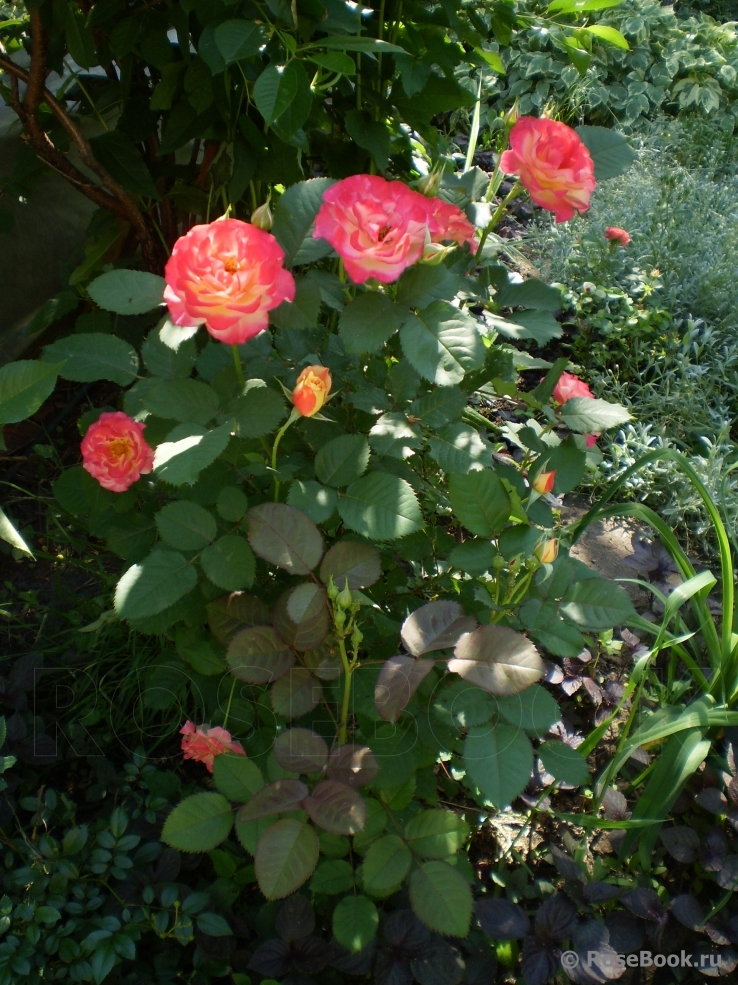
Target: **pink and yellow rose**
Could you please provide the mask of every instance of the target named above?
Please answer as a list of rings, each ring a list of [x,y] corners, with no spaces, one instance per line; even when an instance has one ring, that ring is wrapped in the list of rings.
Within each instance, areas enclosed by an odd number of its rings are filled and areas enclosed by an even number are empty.
[[[319,365],[314,365],[304,368],[298,377],[292,393],[292,403],[302,416],[311,417],[318,413],[324,404],[330,392],[332,383],[331,374],[327,368]]]
[[[103,412],[96,422],[90,425],[81,443],[84,469],[97,480],[103,488],[116,492],[124,492],[144,474],[151,473],[153,466],[154,453],[143,437],[145,425],[135,421],[124,412]]]
[[[176,242],[165,270],[166,287],[164,297],[175,325],[190,328],[204,324],[208,332],[217,340],[230,344],[242,344],[268,327],[269,311],[294,298],[295,284],[292,274],[283,267],[285,254],[275,237],[254,225],[235,219],[223,219],[204,225],[195,226]]]
[[[384,284],[396,281],[404,271],[422,258],[427,244],[444,242],[475,245],[475,229],[457,207],[437,199],[429,199],[399,181],[388,181],[380,176],[356,175],[337,182],[326,191],[314,225],[314,238],[324,238],[338,253],[351,280],[359,285],[372,278]]]
[[[505,173],[517,175],[535,203],[554,213],[556,222],[568,221],[576,214],[587,210],[596,185],[593,162],[588,150],[575,131],[561,122],[531,117],[520,117],[510,132],[510,148],[501,155],[500,167]]]
[[[233,740],[230,732],[222,727],[211,727],[206,724],[197,726],[191,721],[187,721],[180,731],[183,736],[181,747],[185,759],[189,759],[204,763],[209,773],[213,773],[213,762],[215,757],[224,753],[232,753],[240,755],[246,755],[241,744]]]

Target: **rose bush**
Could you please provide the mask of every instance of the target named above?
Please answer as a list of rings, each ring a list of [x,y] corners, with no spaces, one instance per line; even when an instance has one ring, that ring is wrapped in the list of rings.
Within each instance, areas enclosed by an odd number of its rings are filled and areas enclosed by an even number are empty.
[[[395,965],[375,942],[384,900],[408,891],[408,920],[439,949],[446,934],[462,940],[458,962],[491,961],[488,947],[472,927],[476,882],[459,852],[470,836],[468,818],[439,804],[438,762],[451,771],[447,793],[461,792],[484,809],[500,809],[546,785],[587,783],[587,760],[550,731],[559,718],[556,703],[541,684],[548,659],[574,658],[594,635],[633,615],[626,593],[570,557],[552,511],[558,496],[577,486],[587,465],[587,435],[627,420],[624,409],[598,399],[559,359],[533,391],[516,393],[521,415],[500,441],[498,424],[481,413],[480,395],[515,392],[519,352],[504,341],[508,327],[554,325],[559,292],[533,279],[518,284],[476,233],[467,213],[490,225],[482,209],[491,179],[475,170],[462,186],[450,175],[438,199],[376,176],[297,182],[276,199],[270,233],[227,218],[193,229],[176,244],[166,280],[126,269],[109,269],[89,285],[98,308],[122,315],[134,296],[153,309],[140,353],[115,335],[78,334],[47,346],[37,370],[74,378],[107,378],[122,385],[122,417],[143,428],[153,453],[152,470],[119,494],[106,490],[82,467],[69,468],[53,486],[58,501],[125,560],[111,616],[161,638],[166,656],[149,683],[177,674],[179,699],[199,710],[182,727],[184,755],[211,769],[215,788],[187,796],[166,819],[162,840],[180,852],[233,851],[253,857],[255,885],[249,906],[310,893],[335,943],[316,947],[316,966],[371,968],[381,981]],[[289,278],[292,299],[258,311],[270,324],[243,344],[224,345],[212,328],[218,318],[251,319],[255,295],[251,274],[272,285]],[[268,941],[251,950],[250,969],[261,976],[285,973]],[[91,411],[81,425],[93,434],[108,418]],[[182,331],[203,318],[207,333]],[[271,245],[252,256],[254,241]]]

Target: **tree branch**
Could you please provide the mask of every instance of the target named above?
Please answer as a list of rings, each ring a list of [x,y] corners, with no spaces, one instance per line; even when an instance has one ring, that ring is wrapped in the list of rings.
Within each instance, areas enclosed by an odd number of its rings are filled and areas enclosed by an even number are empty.
[[[5,55],[0,55],[0,68],[8,74],[12,79],[13,107],[26,131],[31,145],[41,158],[73,184],[84,194],[98,205],[113,212],[130,223],[140,244],[146,265],[152,270],[160,270],[164,259],[143,215],[125,191],[96,159],[88,142],[62,105],[45,86],[46,70],[46,36],[38,11],[31,12],[31,67],[28,73]],[[38,108],[44,101],[70,136],[76,147],[82,162],[100,181],[102,185],[97,185],[78,169],[68,157],[56,147],[38,121]],[[18,80],[26,82],[27,90],[22,103],[18,96]]]

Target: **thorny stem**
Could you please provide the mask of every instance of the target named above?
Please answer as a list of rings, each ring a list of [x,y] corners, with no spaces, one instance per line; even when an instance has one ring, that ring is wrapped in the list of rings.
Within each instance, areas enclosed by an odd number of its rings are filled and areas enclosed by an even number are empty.
[[[348,726],[348,717],[349,711],[351,690],[353,667],[349,662],[343,637],[339,636],[338,641],[340,655],[344,670],[345,676],[342,708],[338,740],[340,745],[345,744],[347,740]]]

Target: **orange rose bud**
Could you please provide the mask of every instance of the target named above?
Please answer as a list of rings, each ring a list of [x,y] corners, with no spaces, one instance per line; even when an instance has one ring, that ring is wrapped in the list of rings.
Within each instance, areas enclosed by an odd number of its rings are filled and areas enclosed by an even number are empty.
[[[556,558],[558,554],[558,541],[554,539],[550,539],[540,543],[535,549],[535,556],[544,564],[551,564]]]
[[[292,395],[292,401],[296,409],[302,416],[311,417],[318,413],[323,406],[330,392],[332,383],[330,372],[327,368],[319,365],[305,367],[298,377]]]
[[[539,473],[532,485],[534,490],[541,495],[552,492],[556,474],[556,470],[552,471]]]

